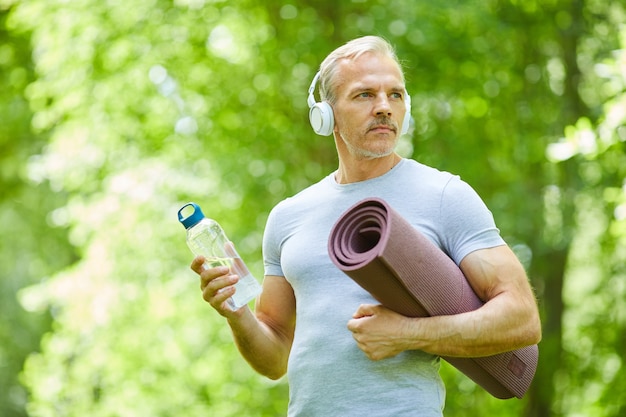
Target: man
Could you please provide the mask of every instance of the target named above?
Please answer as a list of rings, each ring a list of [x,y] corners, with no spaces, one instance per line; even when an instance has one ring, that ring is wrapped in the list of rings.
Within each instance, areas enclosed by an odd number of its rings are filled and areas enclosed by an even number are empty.
[[[400,157],[394,150],[408,107],[403,73],[391,45],[380,38],[369,36],[351,41],[330,54],[319,67],[320,94],[332,114],[320,116],[334,136],[339,162],[338,170],[317,183],[278,204],[269,215],[263,246],[266,274],[254,314],[246,306],[234,312],[224,303],[233,293],[237,278],[225,268],[204,269],[201,256],[192,261],[192,269],[200,275],[203,298],[227,319],[239,350],[255,370],[273,379],[281,378],[287,371],[290,387],[289,416],[441,416],[445,398],[445,390],[438,373],[440,356],[476,357],[490,355],[538,343],[541,331],[535,299],[522,266],[501,238],[490,213],[473,190],[457,177]],[[486,304],[477,310],[457,315],[422,318],[407,318],[382,307],[366,292],[333,265],[327,253],[327,243],[331,227],[345,210],[362,198],[381,197],[450,256],[460,267],[477,294]],[[319,115],[312,116],[314,129],[320,128]]]

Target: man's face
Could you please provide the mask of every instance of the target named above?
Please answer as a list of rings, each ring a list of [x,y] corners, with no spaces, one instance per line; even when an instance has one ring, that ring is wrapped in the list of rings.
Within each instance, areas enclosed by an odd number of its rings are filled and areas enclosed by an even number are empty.
[[[336,76],[336,101],[333,105],[335,124],[334,132],[352,155],[360,159],[376,158],[391,154],[395,147],[406,109],[404,100],[405,88],[400,68],[394,60],[381,54],[367,53],[354,60],[345,60],[339,63],[339,70]]]

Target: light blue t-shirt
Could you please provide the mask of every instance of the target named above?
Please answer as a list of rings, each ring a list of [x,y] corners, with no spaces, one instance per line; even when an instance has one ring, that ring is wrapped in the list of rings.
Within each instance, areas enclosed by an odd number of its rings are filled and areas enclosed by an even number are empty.
[[[378,178],[350,184],[337,184],[332,174],[294,196],[279,203],[270,213],[264,236],[263,249],[266,275],[284,276],[293,288],[296,299],[296,328],[288,366],[288,380],[290,388],[289,417],[364,417],[442,416],[445,399],[445,389],[439,375],[439,358],[418,350],[403,352],[395,357],[377,361],[369,360],[357,346],[346,324],[361,303],[378,304],[376,300],[336,267],[330,260],[327,249],[330,230],[340,216],[350,207],[364,198],[377,197],[384,199],[402,216],[459,264],[466,255],[476,250],[504,245],[490,212],[472,188],[456,176],[428,167],[413,160],[404,159],[391,170]]]

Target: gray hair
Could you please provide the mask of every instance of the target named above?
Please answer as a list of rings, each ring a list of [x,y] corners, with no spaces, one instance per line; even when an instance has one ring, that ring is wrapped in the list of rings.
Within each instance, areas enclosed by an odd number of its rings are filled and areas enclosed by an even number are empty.
[[[319,88],[321,100],[334,104],[336,100],[335,88],[336,90],[335,80],[338,69],[338,65],[341,60],[353,60],[368,52],[379,53],[383,54],[393,59],[398,65],[404,81],[404,76],[401,64],[398,59],[393,46],[383,38],[376,36],[364,36],[350,41],[336,49],[328,55],[320,65],[320,69]]]

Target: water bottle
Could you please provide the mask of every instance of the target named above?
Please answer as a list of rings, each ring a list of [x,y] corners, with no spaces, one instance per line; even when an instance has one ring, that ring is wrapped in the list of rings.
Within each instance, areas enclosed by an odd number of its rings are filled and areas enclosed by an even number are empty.
[[[220,225],[215,221],[205,217],[200,207],[194,203],[187,203],[178,212],[178,218],[187,231],[187,244],[194,254],[203,256],[206,260],[204,266],[207,267],[228,266],[232,273],[239,276],[239,280],[235,286],[236,291],[227,301],[232,310],[237,310],[257,297],[261,291],[261,287],[257,280],[250,272],[236,251],[232,242],[228,239]],[[194,210],[186,218],[182,211],[188,212],[190,208]]]

